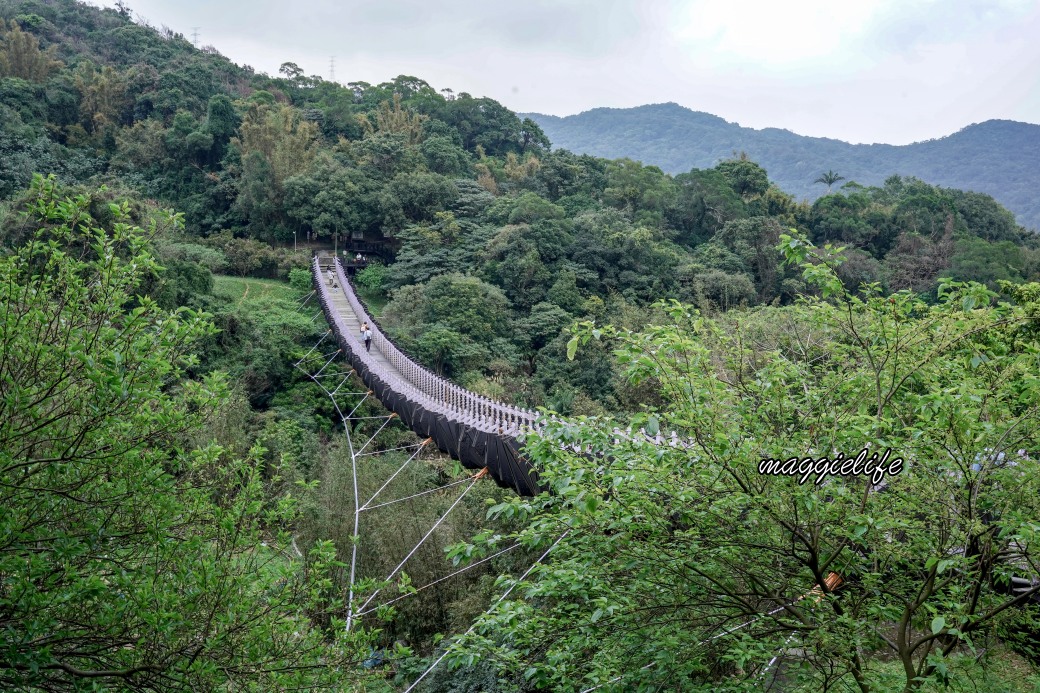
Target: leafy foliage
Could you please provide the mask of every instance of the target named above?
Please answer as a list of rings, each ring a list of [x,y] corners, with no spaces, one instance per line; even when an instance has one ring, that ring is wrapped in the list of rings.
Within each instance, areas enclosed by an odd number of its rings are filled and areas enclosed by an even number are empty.
[[[338,601],[323,587],[334,564],[327,544],[317,544],[304,564],[286,561],[279,553],[289,540],[278,528],[296,515],[291,497],[265,507],[263,481],[253,459],[227,457],[217,445],[194,446],[188,441],[225,398],[226,383],[216,375],[196,381],[185,376],[198,363],[193,349],[214,330],[204,315],[183,308],[171,314],[138,292],[158,266],[144,247],[144,231],[125,222],[129,207],[113,205],[111,225],[103,229],[89,216],[87,197],[62,197],[52,181],[36,179],[29,214],[39,230],[13,254],[0,259],[4,312],[0,333],[0,453],[4,543],[0,551],[0,617],[8,634],[0,648],[0,679],[5,687],[63,689],[110,686],[134,690],[199,690],[231,685],[269,687],[333,685],[332,663],[349,664],[353,645],[344,640],[332,645],[310,619],[338,612]],[[278,538],[265,549],[259,536],[270,529]]]
[[[1006,426],[1032,402],[1031,380],[1012,368],[987,376],[994,362],[1026,370],[1032,289],[1003,284],[1040,278],[1037,240],[989,195],[941,188],[911,177],[867,178],[837,154],[798,175],[805,185],[827,167],[875,185],[851,183],[809,205],[783,192],[766,174],[773,161],[750,143],[719,135],[705,169],[658,167],[552,149],[541,127],[490,99],[440,90],[409,74],[380,84],[327,82],[286,61],[276,77],[253,72],[169,30],[134,22],[125,6],[103,10],[72,1],[0,0],[2,72],[0,89],[0,238],[10,274],[3,390],[19,413],[9,425],[11,547],[0,573],[23,581],[0,594],[10,633],[11,686],[70,687],[76,671],[113,671],[96,682],[109,687],[279,689],[355,681],[353,656],[392,660],[402,678],[420,670],[435,633],[462,632],[491,599],[493,573],[518,573],[540,554],[560,521],[599,530],[569,534],[531,607],[503,602],[518,620],[485,635],[505,649],[506,676],[486,663],[436,686],[520,689],[607,681],[622,671],[653,684],[670,672],[698,685],[746,685],[796,623],[783,615],[748,631],[756,640],[692,648],[706,630],[811,588],[818,576],[802,548],[785,551],[793,532],[768,526],[769,512],[820,538],[817,551],[837,550],[830,522],[852,517],[845,497],[824,508],[808,489],[739,491],[707,474],[734,455],[789,435],[793,445],[834,445],[879,431],[921,455],[934,451],[942,417],[958,431],[960,451],[997,449],[964,416]],[[696,459],[621,445],[610,457],[632,473],[542,449],[557,500],[505,503],[477,490],[392,585],[379,582],[451,501],[436,492],[383,508],[360,539],[354,536],[339,418],[330,401],[292,366],[325,330],[298,306],[309,287],[309,250],[334,248],[369,257],[355,281],[375,314],[408,352],[485,396],[589,418],[637,414],[636,426],[701,432],[711,440]],[[853,665],[835,635],[853,633],[876,682],[903,675],[873,659],[881,616],[866,620],[856,608],[890,608],[858,583],[903,600],[926,554],[958,581],[937,591],[911,616],[910,643],[943,618],[925,667],[935,683],[967,645],[936,661],[966,613],[962,596],[985,578],[978,609],[998,603],[999,570],[954,554],[903,496],[877,494],[868,509],[877,522],[840,549],[854,609],[821,626],[824,603],[805,609],[810,625],[797,628],[815,659],[803,667],[811,689],[825,660],[840,678]],[[357,541],[364,557],[357,593],[405,594],[442,574],[444,548],[483,521],[482,498],[494,506],[491,532],[448,554],[459,561],[477,557],[533,515],[539,523],[520,533],[525,547],[387,608],[345,640],[340,627],[348,578],[341,562]],[[706,546],[704,569],[721,582],[722,560],[739,563],[718,524],[702,537],[689,528],[711,515],[763,534],[729,536],[751,548],[738,593],[712,591],[689,558]],[[374,493],[414,438],[393,423],[378,434],[359,483]],[[873,354],[907,353],[882,361],[885,378],[919,364],[880,415],[861,412]],[[398,476],[392,489],[405,496],[463,480],[459,468],[426,452],[427,468]],[[32,473],[53,486],[21,485],[22,456],[46,454],[58,441],[98,447],[105,459],[63,459]],[[791,226],[818,243],[846,243],[848,260],[831,270],[782,262],[809,247],[793,237],[776,247]],[[568,361],[568,327],[577,320],[614,324],[622,341],[592,340]],[[878,513],[899,500],[916,553],[905,562],[878,539],[899,533]],[[559,437],[593,435],[605,449],[613,419],[591,418],[561,427]],[[976,505],[974,529],[946,514],[956,541],[1011,516]],[[354,433],[376,433],[381,409],[359,396],[349,404],[366,417]],[[658,358],[617,363],[611,348],[639,343]],[[831,396],[842,402],[822,429],[810,423]],[[922,496],[933,510],[946,500],[938,477]],[[50,180],[22,193],[36,171],[57,176],[72,202]],[[54,430],[47,417],[58,411],[80,424]],[[888,584],[864,555],[908,581]],[[963,327],[974,350],[943,340]],[[677,343],[704,368],[687,374]],[[104,276],[117,291],[102,293],[86,276]],[[183,225],[156,211],[169,205],[183,212]],[[930,362],[923,337],[947,349]],[[71,640],[41,648],[45,631]],[[560,636],[547,650],[537,628]],[[292,668],[323,661],[314,676]],[[849,335],[870,334],[869,350]],[[955,396],[967,413],[950,413]]]
[[[1040,594],[1037,570],[1040,390],[1037,374],[1036,283],[1011,290],[1013,301],[990,306],[991,293],[979,284],[945,281],[938,304],[928,305],[910,293],[849,295],[834,269],[840,258],[786,235],[780,247],[824,296],[792,307],[737,311],[713,320],[674,301],[661,306],[668,318],[638,333],[586,324],[576,330],[571,350],[594,339],[611,340],[628,379],[654,382],[665,401],[634,416],[629,425],[653,435],[675,431],[682,445],[670,447],[620,439],[615,419],[598,417],[552,422],[526,446],[550,492],[535,499],[513,499],[491,509],[491,514],[525,522],[516,538],[530,547],[553,548],[552,557],[486,618],[452,652],[456,665],[489,657],[503,672],[555,690],[577,690],[604,683],[626,689],[680,684],[684,690],[740,690],[761,685],[777,654],[799,652],[785,658],[784,680],[803,689],[914,690],[958,676],[986,689],[989,674],[969,662],[1001,613]],[[816,476],[807,481],[761,474],[760,460],[853,455],[865,447],[903,460],[893,477]],[[901,667],[898,684],[879,660],[891,656]],[[1034,586],[1012,593],[1012,575]]]

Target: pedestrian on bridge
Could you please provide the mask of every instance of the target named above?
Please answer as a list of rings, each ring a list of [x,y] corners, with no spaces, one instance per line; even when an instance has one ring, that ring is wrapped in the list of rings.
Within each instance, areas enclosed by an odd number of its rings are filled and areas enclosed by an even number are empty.
[[[361,335],[364,341],[366,352],[370,352],[370,348],[372,339],[372,332],[367,322],[365,322],[361,328]]]

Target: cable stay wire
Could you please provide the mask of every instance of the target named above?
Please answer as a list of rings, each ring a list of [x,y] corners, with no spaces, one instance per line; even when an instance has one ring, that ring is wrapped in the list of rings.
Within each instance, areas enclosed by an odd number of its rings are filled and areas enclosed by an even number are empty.
[[[732,633],[756,622],[785,610],[811,595],[815,595],[814,603],[818,603],[824,596],[818,585],[809,591],[788,603],[780,606],[766,613],[758,615],[740,624],[699,642],[698,646],[704,645]],[[837,589],[842,583],[842,578],[832,571],[824,581],[829,591]],[[620,675],[612,679],[592,687],[584,689],[580,693],[589,693],[621,680],[625,675]],[[780,656],[779,652],[770,661],[760,675],[760,681]],[[787,645],[798,631],[794,631],[788,638],[780,650],[786,649]],[[653,662],[637,670],[642,671],[653,666]]]
[[[352,418],[354,414],[362,405],[372,393],[372,390],[368,390],[361,399],[348,415],[347,418]]]
[[[354,453],[352,451],[352,456],[358,455],[371,444],[375,438],[393,419],[399,416],[395,413],[391,413],[385,416],[386,420],[369,439],[363,446]],[[381,416],[379,417],[358,417],[354,420],[367,419],[372,419],[385,418]]]
[[[517,586],[525,580],[528,576],[571,531],[569,528],[529,567],[520,578],[512,583],[509,587],[484,613],[484,616],[492,612],[513,590]],[[411,693],[415,688],[433,669],[437,667],[450,652],[452,645],[449,645],[445,650],[403,693]],[[470,634],[475,629],[477,622],[475,621],[462,636],[464,637]]]
[[[363,506],[362,511],[372,510],[394,504],[402,502],[430,494],[456,486],[468,481],[473,477],[468,477],[463,479],[457,480],[436,488],[429,489],[404,497],[382,503],[372,506]]]
[[[768,673],[773,666],[781,657],[797,634],[797,631],[793,631],[785,641],[784,643],[774,656],[763,669],[758,678],[759,681],[765,681]],[[767,690],[770,689],[775,681],[775,675],[774,677],[774,681],[769,683]]]
[[[365,510],[376,498],[404,469],[409,463],[416,459],[424,446],[433,439],[428,438],[421,443],[419,448],[400,466],[368,500],[360,509]]]
[[[331,328],[330,330],[326,331],[322,337],[318,341],[305,355],[304,357],[297,361],[294,365],[294,367],[299,367],[300,364],[307,360],[310,356],[332,332]]]
[[[388,606],[408,598],[430,587],[450,579],[519,547],[522,545],[518,542],[496,552],[447,575],[432,581],[422,586],[417,588],[412,592],[400,596],[356,614],[358,618],[373,613],[381,608]]]
[[[590,693],[611,684],[623,679],[623,674],[605,682],[589,688],[583,689],[580,693]],[[652,662],[642,667],[637,671],[643,671],[650,668],[655,664]]]
[[[454,509],[465,497],[478,481],[486,475],[488,470],[485,468],[470,478],[470,483],[448,508],[434,523],[430,529],[409,552],[384,580],[386,582],[394,578],[408,561],[424,544],[434,532],[444,521]],[[362,605],[359,610],[364,610],[383,588],[379,588],[374,591]]]
[[[362,457],[411,449],[417,447],[422,447],[432,440],[430,437],[420,442],[409,445],[377,451],[360,454],[357,457]]]
[[[321,374],[343,350],[338,349],[330,354],[323,355],[323,358],[328,355],[328,359],[322,367],[317,373],[310,375],[311,378],[317,382]]]
[[[341,370],[340,372],[334,372],[324,373],[314,377],[321,378],[332,378],[344,375]],[[349,373],[353,373],[352,369]],[[364,394],[363,392],[356,394]]]
[[[341,381],[331,393],[331,396],[335,396],[343,385],[349,380],[350,376],[356,372],[352,369],[346,373]],[[356,392],[344,393],[345,396],[354,396],[367,395],[367,391],[362,391],[360,392]]]

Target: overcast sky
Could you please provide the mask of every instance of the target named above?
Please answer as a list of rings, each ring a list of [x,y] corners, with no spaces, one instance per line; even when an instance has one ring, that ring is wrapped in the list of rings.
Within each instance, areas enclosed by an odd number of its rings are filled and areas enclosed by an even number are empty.
[[[335,56],[335,80],[380,83],[403,73],[425,79],[432,87],[492,97],[515,111],[567,115],[602,106],[623,107],[672,101],[752,128],[783,127],[800,134],[861,142],[906,143],[948,135],[971,123],[998,118],[1040,123],[1040,0],[510,0],[295,0],[126,0],[131,10],[154,26],[166,26],[189,37],[197,26],[199,46],[211,45],[233,61],[274,75],[284,61],[296,62],[308,74],[330,78],[330,57]]]

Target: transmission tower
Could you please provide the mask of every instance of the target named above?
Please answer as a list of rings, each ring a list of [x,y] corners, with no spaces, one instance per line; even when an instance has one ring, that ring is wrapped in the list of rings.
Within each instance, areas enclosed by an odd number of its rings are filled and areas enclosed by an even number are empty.
[[[198,38],[199,32],[198,30],[202,27],[196,26],[192,27],[192,32],[193,44],[196,49],[198,46]]]
[[[335,72],[335,56],[330,56],[330,81],[334,82],[336,81]]]

